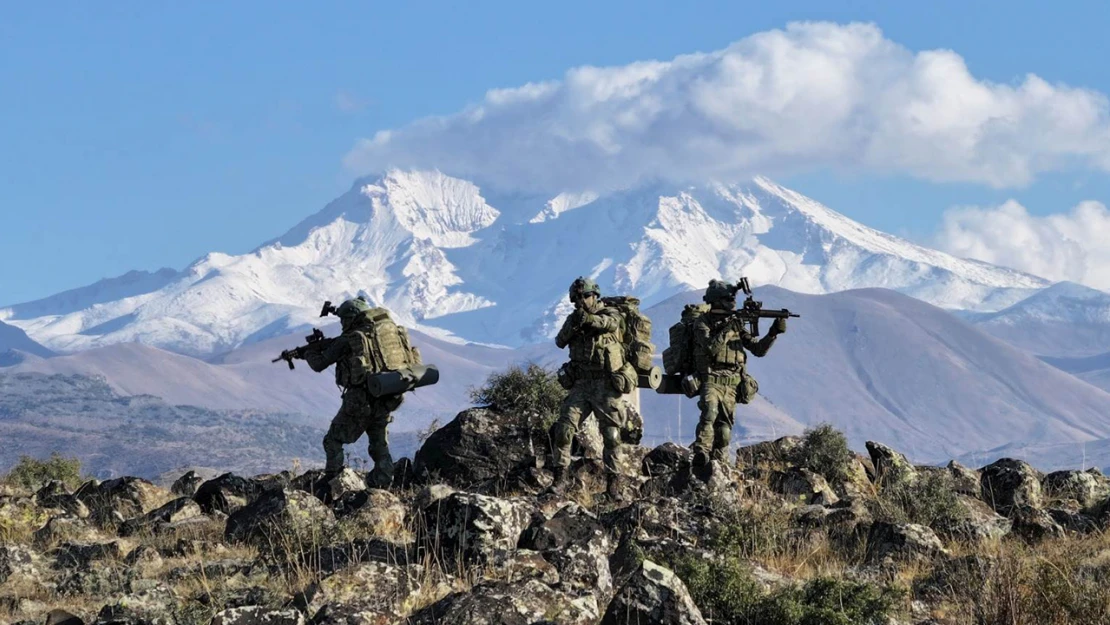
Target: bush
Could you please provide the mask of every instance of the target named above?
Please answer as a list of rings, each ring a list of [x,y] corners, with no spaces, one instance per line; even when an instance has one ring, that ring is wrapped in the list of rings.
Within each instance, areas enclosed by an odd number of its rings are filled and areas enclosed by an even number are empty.
[[[813,578],[800,586],[788,586],[765,594],[747,566],[739,558],[727,557],[712,560],[695,556],[685,556],[675,563],[675,572],[684,582],[705,617],[715,623],[747,623],[765,625],[846,625],[887,623],[905,594],[897,588],[826,577]]]
[[[478,405],[488,406],[502,413],[518,413],[533,419],[537,429],[547,430],[557,418],[562,403],[567,393],[559,384],[554,372],[534,363],[530,363],[525,366],[513,365],[504,371],[491,374],[482,386],[470,389],[470,398]]]
[[[899,523],[915,523],[932,527],[966,517],[968,511],[957,495],[953,477],[946,471],[918,472],[916,479],[885,488],[880,492],[878,497],[872,504],[874,515],[881,520]]]
[[[848,446],[845,436],[831,425],[824,423],[805,430],[802,443],[797,450],[799,465],[824,477],[833,487],[842,485],[850,480],[853,456]]]
[[[2,480],[6,483],[29,490],[36,490],[51,481],[56,480],[65,484],[68,488],[73,489],[80,485],[82,480],[80,459],[74,458],[66,458],[55,452],[46,460],[41,460],[27,456],[21,456],[18,462]]]

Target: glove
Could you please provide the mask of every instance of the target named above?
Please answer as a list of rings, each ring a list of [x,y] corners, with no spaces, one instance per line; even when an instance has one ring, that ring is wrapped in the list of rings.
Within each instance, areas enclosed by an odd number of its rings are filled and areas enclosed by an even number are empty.
[[[771,327],[771,332],[777,334],[781,334],[786,332],[786,320],[783,316],[779,318],[776,318]]]

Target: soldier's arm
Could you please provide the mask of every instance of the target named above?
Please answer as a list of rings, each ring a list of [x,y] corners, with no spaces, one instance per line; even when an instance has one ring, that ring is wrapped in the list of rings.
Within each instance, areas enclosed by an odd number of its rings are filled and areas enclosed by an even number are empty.
[[[582,323],[582,327],[591,331],[598,333],[605,333],[616,332],[621,329],[621,319],[615,312],[610,309],[606,309],[596,314],[592,314],[583,312]]]
[[[773,332],[769,332],[762,337],[759,341],[755,341],[747,331],[742,331],[741,338],[744,348],[757,357],[762,357],[767,353],[777,337],[777,333]]]
[[[334,338],[327,338],[305,346],[304,358],[313,371],[321,372],[345,357],[350,348],[347,341]]]
[[[569,343],[574,334],[574,321],[577,311],[567,316],[562,327],[555,338],[555,342],[558,348],[562,349],[566,347]]]

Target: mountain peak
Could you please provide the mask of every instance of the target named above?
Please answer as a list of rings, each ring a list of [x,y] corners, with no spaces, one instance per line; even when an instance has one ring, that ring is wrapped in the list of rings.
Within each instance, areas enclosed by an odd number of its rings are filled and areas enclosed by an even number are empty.
[[[491,344],[515,345],[544,339],[556,324],[567,283],[577,275],[593,275],[606,293],[635,293],[647,306],[690,288],[704,288],[709,279],[748,276],[754,284],[773,284],[804,293],[823,293],[863,287],[888,287],[943,307],[998,311],[1048,284],[1036,277],[983,263],[959,259],[863,226],[815,201],[762,177],[740,184],[677,185],[654,183],[610,194],[566,193],[549,196],[498,195],[438,171],[389,170],[380,176],[357,181],[350,190],[276,240],[243,255],[210,254],[164,283],[118,298],[99,296],[95,305],[63,307],[58,314],[11,314],[12,308],[1,312],[46,346],[66,352],[123,341],[138,341],[189,354],[209,354],[315,323],[321,300],[337,301],[361,293],[394,312],[398,319],[438,336]]]

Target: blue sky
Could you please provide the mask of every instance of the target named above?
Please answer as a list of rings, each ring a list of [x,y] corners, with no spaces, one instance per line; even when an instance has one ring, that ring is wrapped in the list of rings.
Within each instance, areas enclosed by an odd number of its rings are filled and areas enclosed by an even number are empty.
[[[1086,2],[1050,7],[1041,3],[698,2],[520,3],[328,3],[325,9],[261,2],[171,4],[75,3],[7,5],[0,33],[0,304],[27,301],[133,269],[180,268],[207,251],[241,253],[279,234],[348,188],[354,175],[342,162],[357,140],[432,115],[449,115],[481,100],[487,90],[561,78],[568,69],[582,65],[608,66],[724,48],[734,41],[799,20],[872,21],[887,39],[913,51],[949,48],[961,56],[976,79],[1015,85],[1031,72],[1051,82],[1110,94],[1110,45],[1103,33],[1109,12],[1104,3]],[[1066,211],[1082,200],[1110,200],[1110,177],[1096,169],[1075,166],[1039,174],[1032,183],[999,188],[978,182],[929,182],[907,172],[836,172],[815,168],[780,180],[871,226],[924,241],[933,235],[945,210],[955,205],[997,205],[1013,197],[1035,215]]]

